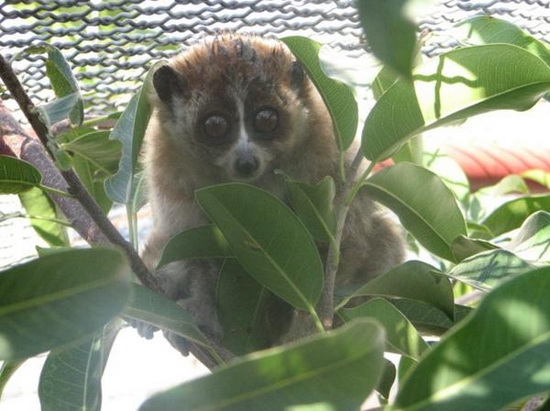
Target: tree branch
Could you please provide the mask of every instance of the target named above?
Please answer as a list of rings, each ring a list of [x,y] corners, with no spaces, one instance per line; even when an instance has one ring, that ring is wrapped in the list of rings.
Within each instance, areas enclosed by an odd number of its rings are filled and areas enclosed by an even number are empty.
[[[52,137],[50,130],[40,116],[34,105],[22,86],[8,61],[0,54],[0,77],[12,96],[16,101],[29,122],[41,143],[41,145],[22,131],[20,127],[15,127],[16,122],[10,114],[14,122],[9,122],[8,130],[17,130],[17,133],[10,132],[6,134],[15,134],[22,138],[21,142],[14,143],[15,139],[11,139],[14,146],[20,145],[20,153],[25,153],[26,158],[41,171],[44,171],[44,179],[49,173],[51,178],[49,182],[54,188],[65,189],[76,198],[79,204],[74,213],[67,208],[69,215],[65,215],[71,222],[80,227],[84,238],[92,244],[105,243],[105,238],[112,244],[122,248],[129,260],[132,270],[143,285],[156,292],[163,294],[155,277],[151,274],[134,248],[120,233],[113,225],[81,182],[79,178],[73,170],[59,170],[54,164],[55,157],[52,149],[57,144]],[[191,353],[208,367],[212,368],[220,364],[206,350],[191,343]],[[213,342],[212,347],[223,360],[232,359],[233,355]],[[52,195],[52,200],[59,204],[65,200],[71,200]],[[7,110],[2,105],[2,113],[6,116]],[[75,223],[81,219],[85,219],[87,223]],[[2,127],[2,134],[6,131]],[[49,156],[45,156],[44,149]]]

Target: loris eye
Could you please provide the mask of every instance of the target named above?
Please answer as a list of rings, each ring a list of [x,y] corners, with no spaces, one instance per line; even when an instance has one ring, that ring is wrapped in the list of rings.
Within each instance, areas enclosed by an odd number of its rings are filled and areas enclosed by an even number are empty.
[[[228,133],[229,125],[227,119],[221,115],[217,114],[213,114],[206,118],[203,123],[203,130],[206,135],[211,138],[218,139],[223,137]]]
[[[254,120],[254,127],[256,131],[265,133],[274,131],[277,128],[279,119],[278,113],[275,109],[271,108],[263,108],[256,113]]]

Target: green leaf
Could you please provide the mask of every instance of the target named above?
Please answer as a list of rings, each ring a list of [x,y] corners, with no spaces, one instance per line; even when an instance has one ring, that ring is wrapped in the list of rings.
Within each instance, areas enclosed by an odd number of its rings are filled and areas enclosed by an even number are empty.
[[[165,247],[161,258],[158,267],[183,259],[196,258],[229,258],[233,256],[226,239],[217,227],[212,224],[207,226],[201,226],[188,229],[170,239]]]
[[[101,378],[108,359],[110,351],[120,327],[114,324],[106,327],[90,339],[75,346],[59,351],[55,351],[50,353],[42,369],[39,385],[39,394],[42,411],[85,410],[100,410],[102,401],[101,388]]]
[[[519,231],[507,247],[520,257],[536,263],[546,262],[550,262],[550,213],[543,211],[538,211],[527,218],[524,222]]]
[[[292,36],[281,39],[298,59],[304,67],[312,81],[320,93],[331,116],[336,140],[340,151],[345,151],[352,143],[357,130],[358,118],[358,107],[352,90],[345,84],[339,81],[329,78],[324,72],[319,62],[319,52],[321,48],[321,44],[307,38],[298,36]]]
[[[359,14],[359,18],[369,45],[374,55],[402,76],[409,80],[416,52],[416,26],[404,14],[404,7],[407,0],[398,0],[386,1],[358,0],[356,4]]]
[[[446,313],[451,320],[454,316],[454,305],[452,287],[449,281],[440,271],[428,264],[418,261],[407,261],[383,275],[374,278],[358,290],[353,293],[353,296],[367,295],[376,296],[405,298],[426,303],[431,305]]]
[[[79,136],[66,143],[61,144],[62,148],[92,165],[94,170],[104,176],[110,176],[115,174],[117,170],[121,155],[121,145],[120,141],[110,140],[108,131],[93,131]]]
[[[38,108],[43,115],[47,122],[50,126],[56,123],[64,120],[69,118],[70,114],[73,110],[80,100],[80,95],[77,93],[72,93],[63,97],[55,99],[51,102],[40,106]]]
[[[140,411],[155,410],[258,410],[266,411],[288,409],[292,406],[317,404],[327,409],[344,410],[358,409],[377,383],[383,371],[384,332],[379,325],[367,320],[358,320],[335,331],[307,339],[287,347],[273,349],[245,357],[231,365],[218,369],[215,373],[156,395],[151,398],[142,405]]]
[[[455,261],[460,262],[467,258],[480,253],[491,250],[497,249],[498,247],[491,243],[483,240],[470,238],[466,236],[461,235],[456,237],[452,244],[452,252],[455,257]]]
[[[78,129],[64,134],[65,140],[61,145],[64,150],[71,154],[74,169],[89,192],[107,215],[112,205],[112,202],[106,193],[104,182],[106,178],[116,173],[121,154],[121,146],[119,141],[109,140],[109,132],[86,129],[82,130]]]
[[[196,192],[197,200],[210,219],[217,225],[229,243],[234,255],[249,274],[268,289],[296,307],[311,311],[319,298],[323,287],[323,266],[316,245],[304,226],[288,207],[270,193],[249,185],[236,183],[213,186],[201,189]]]
[[[61,247],[70,245],[66,229],[66,225],[59,222],[64,218],[56,208],[52,200],[39,188],[34,188],[19,194],[20,200],[27,213],[30,217],[30,222],[36,233],[52,247]]]
[[[417,360],[429,347],[411,323],[394,305],[383,299],[376,298],[354,308],[340,310],[338,314],[348,321],[358,318],[372,318],[377,320],[386,329],[386,340],[388,348],[392,352],[410,357]]]
[[[286,181],[286,187],[288,196],[292,207],[294,211],[305,225],[315,240],[329,242],[334,235],[336,227],[336,218],[333,207],[333,202],[335,194],[335,188],[333,179],[328,176],[315,185],[311,185],[304,182]]]
[[[504,281],[529,271],[534,267],[511,252],[503,249],[496,249],[494,250],[486,251],[467,258],[450,270],[449,275],[454,279],[472,286],[483,291],[488,291]]]
[[[69,116],[72,124],[77,125],[81,125],[84,118],[84,106],[78,83],[67,61],[61,52],[57,48],[48,45],[44,48],[47,53],[48,57],[46,61],[46,73],[52,85],[56,97],[62,98],[71,94],[76,94],[77,98],[74,107],[71,111]]]
[[[499,19],[486,15],[474,17],[458,23],[448,34],[463,43],[469,45],[480,45],[502,43],[511,44],[522,48],[534,54],[550,65],[550,53],[544,43],[527,34],[517,26],[504,20]]]
[[[538,211],[550,210],[550,195],[531,195],[533,196],[524,197],[512,200],[505,203],[492,212],[482,223],[496,236],[510,231],[520,227],[525,220],[532,214]]]
[[[11,268],[0,273],[0,333],[3,343],[0,347],[0,359],[14,359],[27,357],[68,344],[91,334],[96,331],[118,314],[126,302],[128,294],[128,280],[130,270],[122,254],[115,250],[97,248],[93,249],[72,250],[51,255]]]
[[[524,178],[535,182],[546,188],[550,189],[550,173],[545,171],[536,169],[537,170],[528,170],[520,175]]]
[[[444,337],[410,373],[397,396],[396,406],[409,410],[435,410],[439,411],[465,409],[497,410],[519,399],[550,390],[550,299],[545,291],[550,289],[550,266],[520,276],[503,284],[484,299],[474,314]]]
[[[398,309],[419,331],[432,335],[442,335],[461,321],[473,310],[469,307],[458,305],[454,305],[454,321],[450,320],[447,314],[431,305],[418,301],[407,299],[401,299],[391,298],[387,300]]]
[[[269,299],[276,298],[255,280],[240,266],[236,260],[227,260],[221,270],[217,288],[217,303],[219,320],[224,330],[222,345],[237,355],[242,355],[269,347],[269,330],[266,322]]]
[[[131,284],[132,291],[130,300],[123,312],[124,316],[147,323],[174,333],[203,346],[208,347],[207,342],[203,334],[198,329],[190,315],[180,306],[175,302],[138,284]]]
[[[110,139],[119,141],[122,145],[122,152],[120,160],[118,172],[113,176],[108,178],[105,182],[105,186],[107,194],[112,201],[122,204],[128,204],[132,199],[132,195],[135,190],[136,176],[139,172],[139,164],[138,159],[143,140],[152,110],[148,99],[148,95],[151,85],[152,74],[160,64],[164,64],[163,62],[159,62],[150,69],[139,92],[132,97],[128,105],[117,122],[110,135]]]
[[[394,166],[385,168],[366,180],[362,189],[367,191],[374,200],[378,201],[396,213],[404,227],[429,251],[453,262],[455,258],[451,250],[452,241],[458,236],[467,234],[466,225],[464,218],[452,193],[437,175],[428,170],[416,165],[408,163],[400,163]],[[408,184],[403,184],[404,175]]]
[[[40,185],[42,180],[42,176],[36,168],[28,162],[9,156],[0,155],[0,194],[18,194]]]
[[[502,109],[525,110],[533,106],[550,88],[550,67],[531,53],[515,46],[502,44],[494,44],[452,50],[429,61],[414,70],[412,83],[400,79],[380,98],[367,117],[362,133],[362,148],[365,155],[369,160],[380,161],[390,156],[410,138],[428,130],[489,111]]]

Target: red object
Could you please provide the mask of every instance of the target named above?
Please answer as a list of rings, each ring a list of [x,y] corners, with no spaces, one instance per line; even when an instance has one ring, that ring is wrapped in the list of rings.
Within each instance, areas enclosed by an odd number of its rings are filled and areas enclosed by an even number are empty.
[[[521,174],[526,171],[536,169],[550,172],[550,147],[531,147],[521,146],[515,147],[509,146],[487,145],[476,145],[467,146],[455,145],[445,145],[443,148],[444,152],[456,161],[461,167],[469,179],[473,190],[474,189],[494,184],[510,174]]]

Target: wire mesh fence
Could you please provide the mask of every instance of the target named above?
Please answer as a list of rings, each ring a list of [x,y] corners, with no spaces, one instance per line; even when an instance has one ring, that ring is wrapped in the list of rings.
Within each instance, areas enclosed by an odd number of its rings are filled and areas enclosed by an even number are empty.
[[[351,56],[358,56],[366,51],[353,0],[298,0],[294,1],[272,0],[207,0],[156,0],[66,0],[10,1],[0,2],[0,51],[9,58],[17,58],[15,65],[28,91],[37,103],[43,103],[52,97],[45,74],[44,55],[22,53],[27,47],[48,43],[60,49],[69,61],[81,86],[88,108],[88,115],[97,115],[108,112],[126,103],[137,88],[152,62],[170,56],[207,35],[223,31],[236,31],[270,36],[303,35],[333,46]],[[423,50],[430,57],[454,45],[452,38],[445,38],[445,31],[456,22],[475,15],[488,14],[514,22],[538,37],[550,41],[550,0],[474,0],[439,0],[429,9],[421,21],[420,28],[437,33]]]

